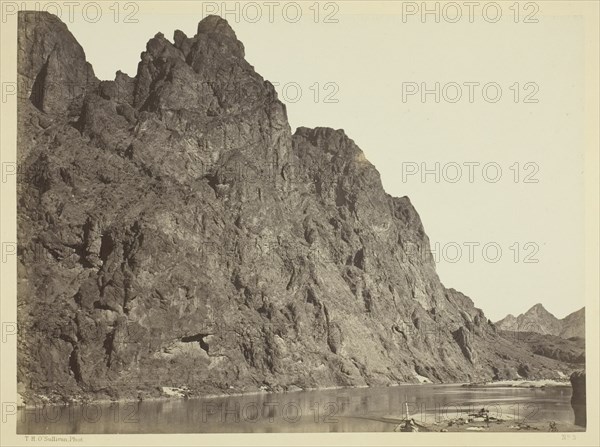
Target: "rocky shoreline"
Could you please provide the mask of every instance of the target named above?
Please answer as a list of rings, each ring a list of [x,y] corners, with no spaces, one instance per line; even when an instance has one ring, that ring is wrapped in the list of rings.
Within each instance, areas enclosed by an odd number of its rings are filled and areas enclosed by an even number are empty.
[[[269,394],[281,394],[294,393],[308,391],[324,391],[340,389],[349,389],[370,388],[367,386],[354,386],[350,387],[342,386],[333,386],[329,387],[309,388],[303,389],[298,387],[275,391],[264,388],[254,391],[202,394],[195,392],[184,387],[156,387],[157,395],[150,396],[142,398],[130,398],[126,397],[111,399],[101,398],[97,399],[93,398],[85,398],[57,401],[59,400],[51,400],[48,396],[40,395],[32,397],[39,401],[33,404],[27,403],[21,395],[17,393],[17,407],[21,408],[35,408],[40,405],[45,406],[60,406],[94,404],[102,404],[136,402],[149,401],[166,401],[180,399],[213,399],[231,397],[238,397]],[[387,387],[398,387],[410,385],[433,385],[425,383],[403,383],[401,384],[390,385]],[[446,385],[462,385],[462,383],[455,384],[443,384]]]
[[[562,380],[550,379],[526,380],[527,379],[519,380],[505,380],[485,382],[479,382],[466,384],[462,386],[472,388],[504,387],[531,388],[560,387],[571,387],[571,384],[568,378]]]
[[[156,387],[156,395],[135,398],[127,397],[110,399],[104,398],[85,398],[66,400],[52,400],[48,396],[38,395],[31,397],[37,403],[28,403],[21,394],[17,393],[17,406],[25,408],[35,408],[40,405],[45,406],[61,406],[95,404],[102,404],[150,401],[164,401],[182,399],[212,399],[230,397],[237,397],[267,394],[283,394],[310,391],[317,391],[342,390],[364,388],[371,388],[367,386],[332,386],[328,387],[307,388],[291,387],[285,390],[270,390],[265,387],[254,391],[213,393],[203,394],[185,387]],[[538,380],[510,380],[468,383],[461,382],[453,383],[398,383],[387,387],[452,385],[470,388],[483,388],[506,387],[531,388],[562,387],[571,387],[569,380],[561,381],[550,379],[540,379]]]

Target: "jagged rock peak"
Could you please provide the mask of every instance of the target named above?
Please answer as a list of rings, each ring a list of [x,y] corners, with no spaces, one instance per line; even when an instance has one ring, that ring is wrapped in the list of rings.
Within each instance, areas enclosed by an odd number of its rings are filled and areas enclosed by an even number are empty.
[[[83,49],[64,23],[56,16],[46,12],[32,11],[20,11],[18,17],[19,32],[18,37],[18,79],[20,91],[27,94],[33,104],[40,110],[46,112],[63,113],[79,107],[84,93],[98,83],[91,66],[86,60],[85,54]]]
[[[173,41],[175,45],[177,48],[181,48],[183,42],[187,40],[188,38],[186,34],[182,31],[178,29],[174,31]]]
[[[18,15],[19,29],[19,50],[23,50],[19,54],[18,68],[19,74],[31,77],[37,74],[41,65],[46,64],[52,52],[59,52],[63,59],[69,57],[69,62],[75,64],[73,68],[77,69],[81,63],[85,63],[86,59],[84,51],[66,25],[56,16],[47,12],[31,11],[20,11]],[[24,50],[29,50],[30,54],[25,54]]]
[[[215,15],[209,15],[199,22],[197,29],[197,35],[202,34],[219,34],[230,38],[237,39],[236,35],[234,31],[226,20],[219,16]]]
[[[233,55],[243,58],[245,57],[245,52],[244,45],[238,40],[234,31],[226,20],[216,15],[209,15],[199,22],[197,29],[197,33],[194,39],[196,40],[208,37],[210,39],[225,45],[231,53]]]
[[[19,12],[19,19],[30,22],[36,21],[36,26],[43,26],[44,22],[48,23],[52,23],[65,31],[69,31],[65,23],[60,20],[60,18],[55,15],[45,11],[25,10]]]
[[[528,312],[535,311],[544,311],[548,312],[543,305],[544,304],[538,303],[534,305]]]

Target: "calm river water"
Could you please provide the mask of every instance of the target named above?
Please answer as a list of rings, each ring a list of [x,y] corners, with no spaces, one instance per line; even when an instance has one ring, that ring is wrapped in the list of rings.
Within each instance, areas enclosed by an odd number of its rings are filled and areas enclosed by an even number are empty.
[[[144,401],[20,409],[18,413],[18,434],[184,433],[289,432],[374,432],[393,431],[398,421],[406,416],[407,404],[409,413],[419,423],[430,424],[463,416],[484,406],[492,417],[512,417],[524,422],[557,421],[573,424],[574,416],[570,405],[571,387],[536,389],[509,387],[470,388],[454,385],[404,385],[399,387],[320,390],[277,394],[264,394],[211,398]]]

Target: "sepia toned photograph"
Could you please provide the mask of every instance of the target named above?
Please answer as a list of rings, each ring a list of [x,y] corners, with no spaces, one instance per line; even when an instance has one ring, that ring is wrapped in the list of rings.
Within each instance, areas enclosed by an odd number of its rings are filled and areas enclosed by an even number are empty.
[[[593,445],[598,444],[598,2],[531,2],[361,2],[214,2],[194,1],[2,2],[2,429],[3,445],[268,445],[397,445],[401,443],[501,445]]]

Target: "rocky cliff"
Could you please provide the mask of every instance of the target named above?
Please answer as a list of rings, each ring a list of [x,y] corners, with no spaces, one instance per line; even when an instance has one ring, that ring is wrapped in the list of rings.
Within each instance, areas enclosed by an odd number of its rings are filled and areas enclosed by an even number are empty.
[[[538,303],[523,314],[516,317],[510,314],[506,317],[496,323],[497,328],[508,331],[521,332],[532,332],[551,335],[567,339],[574,337],[585,338],[585,308],[580,309],[570,314],[563,319],[559,319],[545,309],[542,304]]]
[[[193,38],[177,30],[171,42],[160,33],[148,41],[134,78],[118,71],[114,81],[98,81],[79,44],[60,20],[47,13],[21,12],[18,31],[18,155],[19,161],[18,218],[18,381],[27,401],[40,396],[54,400],[94,397],[128,398],[160,394],[161,387],[184,387],[189,394],[291,389],[332,386],[386,385],[423,380],[446,382],[518,377],[555,377],[569,366],[531,353],[522,342],[504,339],[468,297],[440,283],[421,220],[407,197],[393,198],[384,192],[378,172],[343,130],[298,128],[293,135],[273,85],[259,76],[244,58],[244,47],[226,21],[213,15],[201,21]]]
[[[579,426],[586,427],[587,425],[586,389],[586,374],[584,370],[580,370],[572,373],[570,377],[572,388],[571,405],[574,412],[574,423]]]
[[[565,338],[547,334],[543,334],[532,332],[504,331],[500,330],[499,332],[503,337],[518,340],[523,343],[527,344],[532,352],[539,355],[575,365],[578,364],[585,364],[585,339],[580,337]]]
[[[572,338],[574,337],[585,338],[585,307],[579,310],[570,314],[561,320],[561,330],[558,336],[565,338]]]

